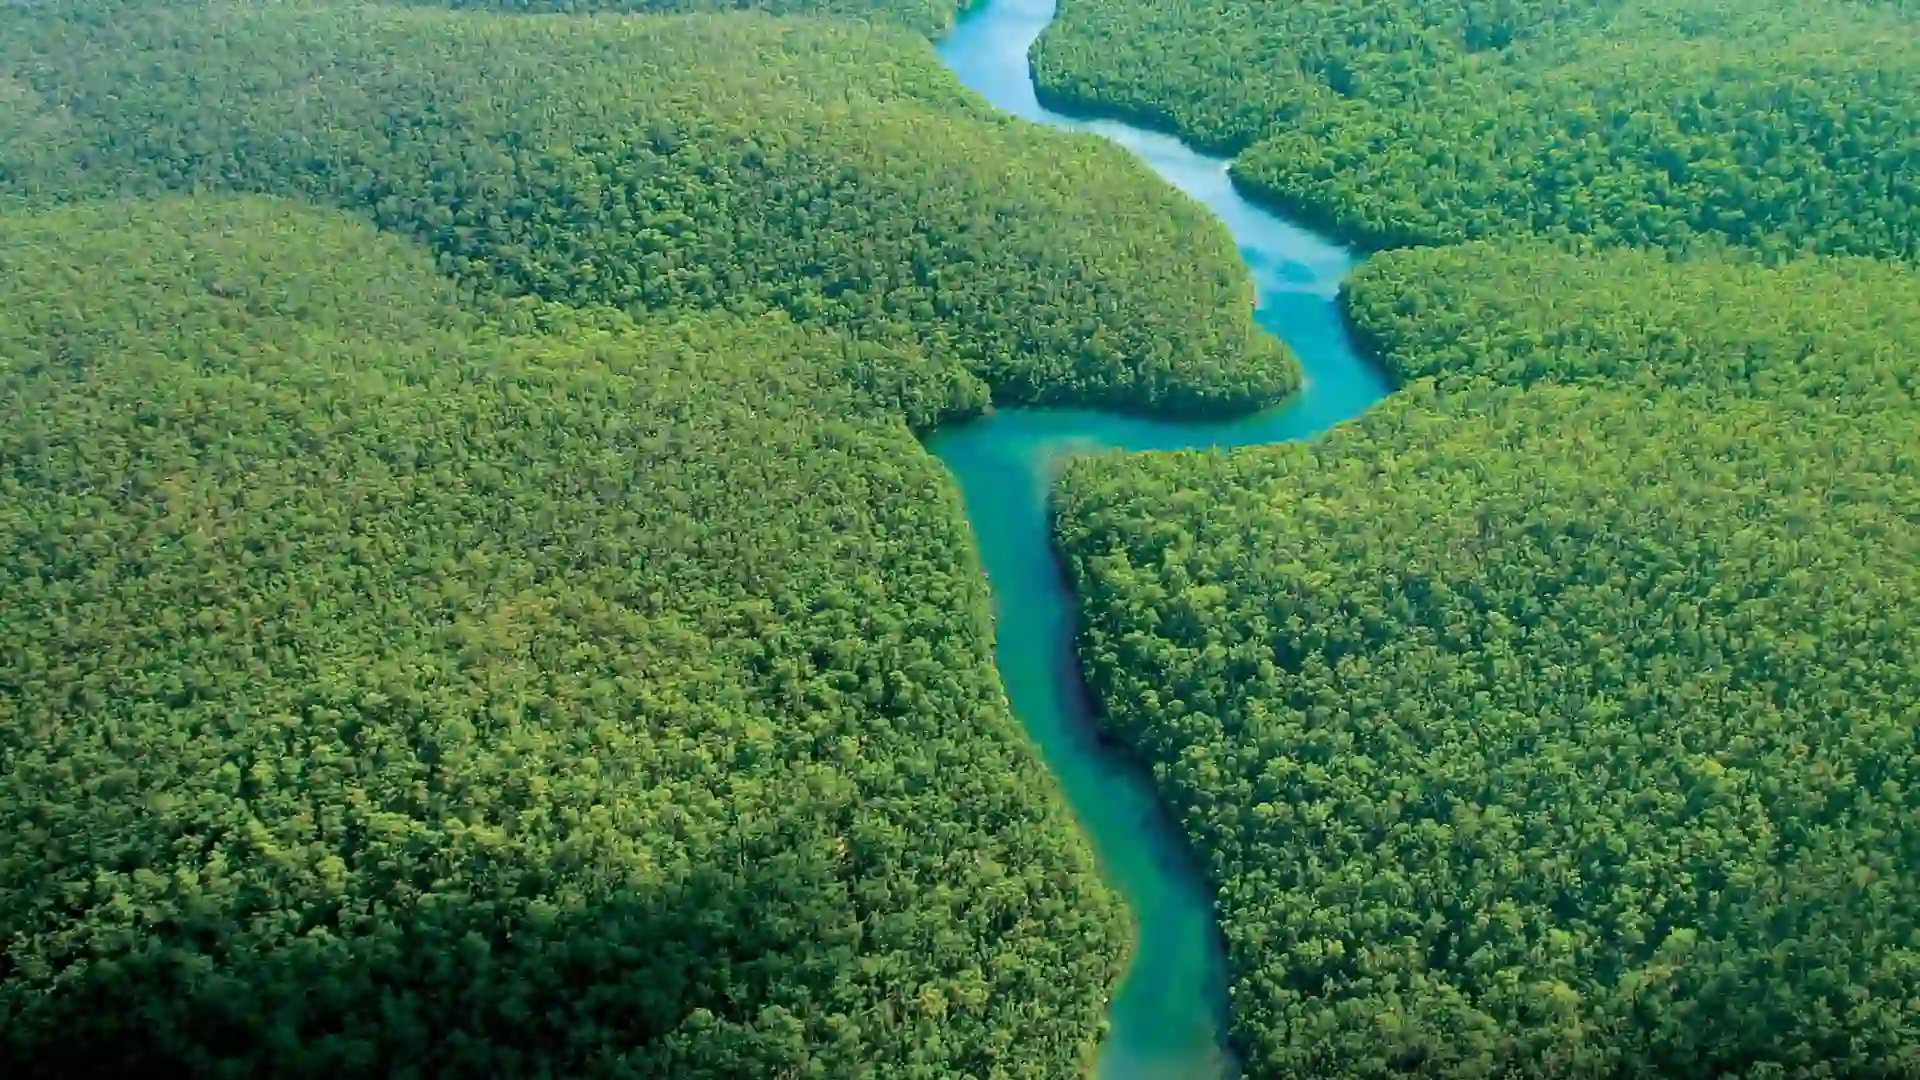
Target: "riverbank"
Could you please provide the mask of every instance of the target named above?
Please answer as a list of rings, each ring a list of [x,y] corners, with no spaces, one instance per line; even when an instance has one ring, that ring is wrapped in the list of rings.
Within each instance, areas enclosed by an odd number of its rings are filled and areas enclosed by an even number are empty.
[[[1295,351],[1305,373],[1303,390],[1272,408],[1224,420],[1174,419],[1085,409],[1001,407],[975,420],[934,432],[925,441],[957,480],[993,594],[997,618],[996,660],[1013,709],[1054,774],[1096,853],[1103,875],[1134,913],[1138,939],[1110,1006],[1108,1035],[1096,1071],[1101,1080],[1206,1080],[1233,1075],[1235,1067],[1228,1037],[1228,972],[1205,868],[1195,864],[1180,824],[1167,813],[1148,768],[1102,732],[1098,706],[1087,691],[1078,654],[1076,600],[1053,545],[1049,489],[1064,459],[1085,453],[1224,448],[1305,439],[1359,414],[1390,391],[1389,379],[1355,345],[1340,309],[1340,289],[1360,260],[1356,253],[1248,199],[1233,183],[1227,160],[1196,151],[1173,136],[1114,119],[1070,116],[1047,107],[1034,84],[1027,52],[1055,13],[1051,0],[989,0],[962,16],[938,48],[941,58],[962,81],[1004,112],[1057,129],[1096,134],[1123,145],[1162,178],[1213,212],[1230,232],[1256,288],[1254,319]]]

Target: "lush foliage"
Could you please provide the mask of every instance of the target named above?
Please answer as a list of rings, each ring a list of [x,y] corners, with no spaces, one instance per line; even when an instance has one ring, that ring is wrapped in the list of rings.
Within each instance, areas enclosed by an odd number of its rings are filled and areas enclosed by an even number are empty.
[[[1535,245],[1477,243],[1382,253],[1366,263],[1349,285],[1345,303],[1351,325],[1401,382],[1429,377],[1454,390],[1488,378],[1509,386],[1551,381],[1638,389],[1650,394],[1683,389],[1851,411],[1910,407],[1920,394],[1920,276],[1899,265],[1854,258],[1797,261],[1777,268],[1720,259],[1674,259],[1662,253],[1618,250],[1578,257]]]
[[[1220,225],[1098,140],[1052,140],[991,115],[900,30],[754,16],[545,18],[379,7],[52,0],[0,10],[0,859],[0,1073],[19,1074],[1037,1078],[1083,1074],[1122,947],[1123,923],[993,677],[986,597],[952,486],[911,434],[1001,398],[1202,410],[1270,401],[1298,384],[1293,359],[1251,328],[1249,288]]]
[[[530,13],[567,13],[618,12],[664,14],[756,10],[778,15],[818,15],[857,19],[884,19],[932,37],[950,29],[959,13],[970,5],[961,0],[403,0],[408,3],[455,8]]]
[[[1002,398],[1206,412],[1269,402],[1298,385],[1293,360],[1250,327],[1248,286],[1222,227],[1097,140],[1048,137],[990,115],[899,28],[768,17],[812,9],[937,31],[953,14],[945,0],[153,4],[148,0],[52,0],[0,9],[0,1073],[1058,1078],[1083,1071],[1121,946],[1119,920],[992,677],[986,603],[953,490],[909,434]],[[1311,447],[1082,461],[1065,476],[1058,528],[1086,606],[1085,663],[1112,726],[1148,758],[1217,885],[1234,967],[1236,1029],[1255,1075],[1920,1075],[1920,677],[1919,292],[1920,122],[1913,3],[1576,0],[1164,4],[1071,0],[1036,59],[1049,94],[1151,118],[1240,152],[1240,181],[1379,244],[1500,238],[1376,258],[1346,297],[1353,326],[1411,388],[1365,421]],[[692,16],[538,18],[442,9],[707,11]]]
[[[1120,921],[992,676],[985,597],[953,490],[887,400],[899,387],[949,379],[933,360],[796,328],[783,317],[704,317],[647,327],[514,305],[533,332],[503,335],[463,313],[425,255],[354,222],[267,200],[93,206],[0,221],[0,926],[0,1073],[29,1077],[188,1067],[209,1075],[1069,1077],[1084,1064],[1120,951]],[[853,390],[849,374],[890,370],[886,396]]]
[[[1663,247],[1718,244],[1909,258],[1920,256],[1920,15],[1911,4],[1772,0],[1455,0],[1450,3],[1232,0],[1172,5],[1145,0],[1063,0],[1061,19],[1043,37],[1034,60],[1044,90],[1058,99],[1139,115],[1240,155],[1234,176],[1249,188],[1374,245],[1440,242],[1521,232]]]
[[[1350,314],[1410,387],[1356,425],[1308,447],[1084,460],[1067,472],[1058,525],[1085,608],[1084,662],[1116,733],[1142,749],[1216,880],[1235,973],[1236,1028],[1255,1076],[1383,1076],[1413,1066],[1447,1075],[1910,1076],[1920,1069],[1920,862],[1920,484],[1919,357],[1920,275],[1855,259],[1776,267],[1628,252],[1597,256],[1472,245],[1377,255],[1352,285]]]
[[[1068,0],[1035,59],[1051,96],[1142,117],[1235,153],[1237,182],[1373,245],[1454,244],[1376,255],[1344,296],[1351,326],[1407,389],[1361,422],[1311,447],[1083,461],[1066,474],[1057,524],[1085,605],[1084,661],[1115,732],[1143,751],[1216,881],[1234,970],[1235,1029],[1255,1077],[1437,1075],[1920,1076],[1920,805],[1919,702],[1920,607],[1920,278],[1902,263],[1920,254],[1920,39],[1913,4],[1603,0],[1413,3]]]
[[[0,12],[0,54],[16,72],[6,130],[38,132],[0,148],[0,180],[43,199],[76,190],[228,187],[335,202],[430,244],[459,279],[516,294],[637,311],[682,308],[785,311],[793,316],[958,357],[1006,400],[1072,400],[1193,411],[1267,403],[1298,385],[1297,364],[1250,321],[1251,290],[1224,227],[1115,148],[1091,137],[1061,140],[992,114],[956,84],[923,43],[893,30],[749,16],[621,19],[525,18],[377,8],[205,7],[124,10],[92,1]],[[1164,258],[1168,236],[1182,236],[1183,259]]]

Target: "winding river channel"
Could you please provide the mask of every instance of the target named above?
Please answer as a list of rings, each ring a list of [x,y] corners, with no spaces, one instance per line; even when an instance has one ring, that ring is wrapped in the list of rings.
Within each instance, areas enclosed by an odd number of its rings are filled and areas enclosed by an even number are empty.
[[[1008,113],[1048,126],[1100,134],[1131,150],[1162,177],[1214,211],[1233,235],[1257,287],[1256,321],[1290,345],[1306,371],[1305,390],[1278,408],[1225,422],[1169,422],[1074,409],[1004,409],[985,419],[936,433],[928,443],[958,480],[998,611],[997,663],[1014,711],[1057,776],[1108,880],[1134,911],[1139,930],[1136,952],[1110,1006],[1111,1031],[1099,1057],[1098,1080],[1216,1080],[1235,1071],[1225,1048],[1226,971],[1208,887],[1197,872],[1178,826],[1158,803],[1149,774],[1117,749],[1101,742],[1074,651],[1075,604],[1049,542],[1047,488],[1063,456],[1091,451],[1219,448],[1303,439],[1362,412],[1390,389],[1383,372],[1357,352],[1337,311],[1338,288],[1357,263],[1353,252],[1244,200],[1229,184],[1226,160],[1197,153],[1172,137],[1113,121],[1075,119],[1041,107],[1031,76],[1027,51],[1054,15],[1056,0],[984,0],[939,45],[940,57],[962,82]]]

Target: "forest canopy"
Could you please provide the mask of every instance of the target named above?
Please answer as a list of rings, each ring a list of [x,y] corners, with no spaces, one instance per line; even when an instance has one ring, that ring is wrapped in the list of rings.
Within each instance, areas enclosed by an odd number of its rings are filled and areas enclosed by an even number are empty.
[[[427,0],[414,3],[51,1],[0,6],[0,1074],[1032,1078],[1085,1075],[1126,923],[1008,707],[992,666],[988,599],[954,487],[913,434],[1009,401],[1212,414],[1273,404],[1302,384],[1292,355],[1251,324],[1252,288],[1221,223],[1101,140],[1043,134],[990,112],[925,47],[960,6],[947,0]],[[1920,1075],[1920,668],[1920,375],[1920,49],[1911,0],[1449,0],[1439,3],[1068,0],[1034,57],[1048,99],[1148,119],[1234,154],[1240,184],[1370,246],[1437,245],[1374,256],[1342,298],[1351,326],[1406,387],[1367,417],[1310,446],[1076,461],[1058,489],[1056,536],[1084,604],[1083,663],[1111,730],[1147,759],[1215,886],[1232,964],[1234,1033],[1253,1077],[1558,1074],[1844,1078]]]
[[[1920,274],[1858,259],[1759,267],[1747,261],[1473,245],[1378,254],[1351,283],[1349,316],[1407,388],[1323,442],[1231,452],[1088,458],[1069,467],[1058,493],[1058,532],[1084,607],[1083,661],[1112,731],[1146,757],[1215,881],[1232,964],[1235,1031],[1255,1076],[1381,1077],[1414,1068],[1446,1075],[1911,1076],[1920,1065],[1920,903],[1920,621],[1920,419],[1915,410]]]
[[[1347,286],[1345,311],[1356,332],[1400,382],[1432,378],[1443,388],[1457,390],[1488,379],[1513,386],[1553,382],[1635,389],[1652,394],[1687,389],[1709,396],[1756,397],[1848,412],[1888,409],[1911,411],[1920,393],[1920,275],[1903,265],[1858,258],[1802,260],[1771,268],[1748,260],[1677,259],[1658,251],[1609,250],[1603,254],[1574,255],[1539,244],[1477,242],[1458,246],[1392,251],[1372,258]]]
[[[204,197],[0,216],[0,703],[0,1071],[15,1077],[191,1070],[204,1075],[1075,1076],[1091,1050],[1124,926],[1042,767],[1014,726],[991,666],[986,598],[951,484],[913,439],[894,403],[846,377],[865,366],[944,380],[933,361],[766,317],[703,315],[641,327],[620,316],[521,311],[539,331],[505,334],[467,311],[423,251],[335,212]]]
[[[407,3],[463,9],[539,14],[581,14],[607,12],[678,14],[701,12],[758,11],[776,15],[825,16],[846,19],[884,20],[931,37],[949,31],[958,15],[972,5],[963,0],[401,0]]]
[[[1044,94],[1069,104],[1137,116],[1237,156],[1233,175],[1244,188],[1372,247],[1438,243],[1520,234],[1664,248],[1734,245],[1779,254],[1809,252],[1915,259],[1920,251],[1920,12],[1912,4],[1824,0],[1454,0],[1448,3],[1242,0],[1170,5],[1147,0],[1062,0],[1060,17],[1041,38],[1033,62]]]
[[[679,309],[767,311],[958,357],[1004,401],[1085,402],[1197,412],[1270,404],[1298,386],[1298,363],[1251,322],[1252,291],[1223,225],[1117,148],[1090,136],[1062,140],[996,115],[960,88],[923,42],[893,29],[746,15],[642,18],[519,18],[359,6],[182,7],[114,19],[88,5],[0,12],[0,58],[16,69],[40,137],[0,146],[0,177],[33,198],[215,187],[299,197],[350,209],[428,244],[457,279],[502,293],[640,312]]]
[[[1034,54],[1042,94],[1057,102],[1135,117],[1232,154],[1238,186],[1376,249],[1342,294],[1349,326],[1403,387],[1365,417],[1310,446],[1079,460],[1058,488],[1056,530],[1083,605],[1082,661],[1112,733],[1146,757],[1215,883],[1233,971],[1234,1031],[1253,1077],[1581,1075],[1907,1077],[1920,1074],[1920,819],[1915,603],[1920,600],[1920,274],[1920,10],[1910,3],[1612,0],[1152,4],[1125,0],[1066,0]]]
[[[342,3],[197,4],[55,0],[0,10],[0,870],[0,1074],[1060,1078],[1084,1074],[1125,944],[1125,922],[994,677],[988,602],[956,491],[913,434],[1007,399],[1207,411],[1271,403],[1299,385],[1298,364],[1250,321],[1251,291],[1220,223],[1099,139],[1049,139],[990,113],[902,29],[754,14],[543,17]]]

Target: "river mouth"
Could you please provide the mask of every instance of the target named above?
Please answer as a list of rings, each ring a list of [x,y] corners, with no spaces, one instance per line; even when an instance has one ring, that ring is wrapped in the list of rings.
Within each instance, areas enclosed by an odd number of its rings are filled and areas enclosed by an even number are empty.
[[[1360,260],[1354,252],[1245,199],[1230,183],[1226,159],[1200,154],[1171,136],[1110,119],[1079,119],[1042,107],[1031,74],[1027,52],[1055,15],[1055,0],[986,0],[961,17],[937,49],[942,60],[964,84],[1007,113],[1050,127],[1097,134],[1124,146],[1167,181],[1210,209],[1231,232],[1256,288],[1256,322],[1291,346],[1305,373],[1303,390],[1275,408],[1218,422],[1161,420],[1089,409],[1002,407],[987,416],[930,433],[925,442],[955,476],[991,587],[996,618],[996,662],[1013,710],[1056,777],[1071,810],[1090,841],[1104,879],[1128,904],[1138,931],[1130,962],[1109,1004],[1110,1027],[1095,1069],[1098,1080],[1222,1080],[1237,1073],[1227,1036],[1227,967],[1205,871],[1195,863],[1179,825],[1160,802],[1149,770],[1103,737],[1075,650],[1076,603],[1052,544],[1048,491],[1065,457],[1088,452],[1224,448],[1304,439],[1360,414],[1392,389],[1386,374],[1357,348],[1338,309],[1340,287]]]

